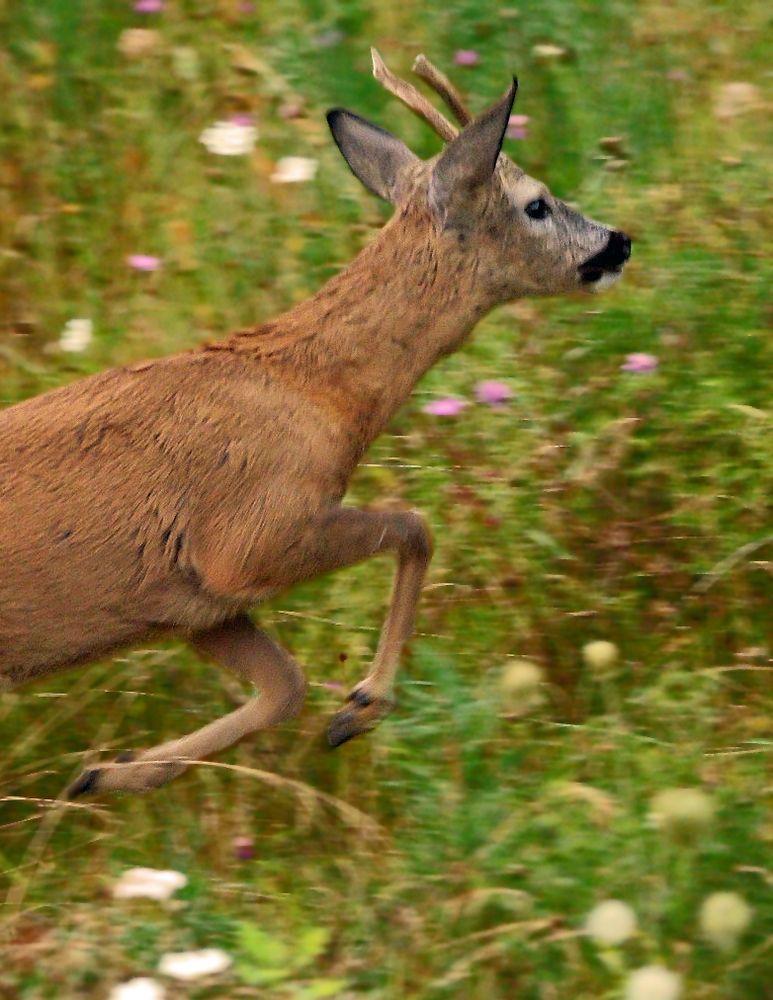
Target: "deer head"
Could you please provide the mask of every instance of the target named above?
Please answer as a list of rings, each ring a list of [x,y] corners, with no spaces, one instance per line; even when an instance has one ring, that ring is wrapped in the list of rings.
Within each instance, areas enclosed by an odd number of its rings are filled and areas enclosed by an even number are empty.
[[[631,241],[627,235],[587,218],[550,193],[544,184],[528,175],[500,151],[518,87],[515,79],[499,101],[474,120],[451,82],[421,55],[412,68],[443,98],[463,128],[459,131],[410,84],[393,75],[373,48],[373,75],[390,91],[436,130],[448,143],[441,153],[429,161],[420,160],[395,136],[349,111],[334,108],[327,116],[335,141],[352,171],[369,190],[394,205],[401,216],[424,216],[431,230],[439,265],[452,274],[474,276],[474,289],[483,310],[524,295],[553,295],[580,289],[600,291],[617,281],[630,254]]]

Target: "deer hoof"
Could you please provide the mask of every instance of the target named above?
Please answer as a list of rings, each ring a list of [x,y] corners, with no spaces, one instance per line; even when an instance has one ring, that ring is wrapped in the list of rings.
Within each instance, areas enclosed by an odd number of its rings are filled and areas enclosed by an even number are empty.
[[[348,697],[346,706],[333,717],[327,729],[327,737],[329,745],[336,748],[354,737],[372,730],[392,709],[395,704],[391,699],[369,695],[365,689],[357,688]]]
[[[113,792],[127,792],[142,793],[162,786],[186,770],[187,765],[178,761],[145,761],[137,759],[133,752],[128,751],[120,754],[113,763],[86,771],[68,788],[67,797],[72,799],[89,794]]]
[[[66,794],[66,799],[73,800],[81,796],[93,793],[97,788],[99,782],[100,768],[93,768],[82,773],[68,788]]]

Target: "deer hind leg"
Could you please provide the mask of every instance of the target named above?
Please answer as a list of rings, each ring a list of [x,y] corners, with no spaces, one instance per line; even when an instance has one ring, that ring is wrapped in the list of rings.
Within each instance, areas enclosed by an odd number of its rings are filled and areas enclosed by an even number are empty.
[[[120,755],[114,763],[87,770],[69,788],[68,797],[112,791],[144,791],[161,786],[186,770],[189,761],[206,758],[232,745],[250,733],[266,728],[297,714],[302,706],[305,694],[305,682],[301,669],[293,658],[267,635],[256,627],[245,614],[216,628],[193,636],[191,642],[198,651],[215,662],[231,670],[260,689],[260,695],[232,712],[190,734],[135,754],[130,752]]]

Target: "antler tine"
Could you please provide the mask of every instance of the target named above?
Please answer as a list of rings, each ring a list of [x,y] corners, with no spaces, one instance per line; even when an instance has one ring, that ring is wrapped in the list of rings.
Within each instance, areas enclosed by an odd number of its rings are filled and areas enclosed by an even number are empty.
[[[449,141],[456,137],[458,130],[412,85],[394,75],[388,68],[375,48],[370,48],[373,62],[373,75],[383,86],[434,129],[445,141]]]
[[[449,107],[457,120],[463,126],[470,122],[472,117],[459,92],[450,80],[421,53],[415,60],[411,70],[432,87]]]

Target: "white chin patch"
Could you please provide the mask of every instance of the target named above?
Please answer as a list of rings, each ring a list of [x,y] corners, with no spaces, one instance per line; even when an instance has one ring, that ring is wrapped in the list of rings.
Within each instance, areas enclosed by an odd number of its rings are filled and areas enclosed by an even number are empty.
[[[618,271],[616,272],[605,272],[598,280],[587,286],[592,292],[597,293],[603,292],[619,280],[623,271]]]

